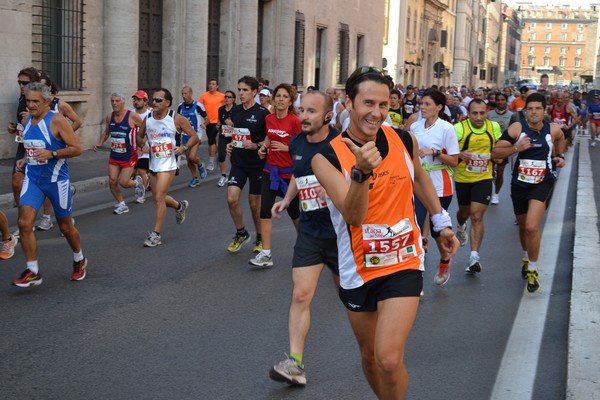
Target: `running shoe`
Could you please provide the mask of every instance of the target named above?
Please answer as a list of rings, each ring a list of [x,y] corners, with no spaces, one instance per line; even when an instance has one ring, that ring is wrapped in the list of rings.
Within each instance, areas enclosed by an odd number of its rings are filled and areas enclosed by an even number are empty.
[[[253,252],[256,253],[260,253],[263,249],[263,243],[261,239],[257,239],[253,248]]]
[[[305,370],[303,365],[299,365],[293,358],[287,357],[286,359],[273,366],[269,372],[270,379],[280,382],[285,382],[289,384],[305,386],[307,382]]]
[[[40,274],[36,274],[27,268],[18,279],[13,280],[12,284],[15,286],[26,288],[24,287],[36,286],[42,284],[43,280]]]
[[[49,215],[43,215],[41,219],[39,224],[37,225],[37,229],[39,230],[46,231],[50,230],[53,226],[53,224]]]
[[[535,293],[540,291],[541,289],[539,282],[538,270],[529,270],[527,273],[527,284],[526,288],[529,293]]]
[[[522,279],[526,280],[528,277],[529,268],[528,270],[529,260],[525,258],[522,258],[521,273]]]
[[[0,259],[4,260],[12,258],[14,255],[14,247],[10,247],[8,243],[4,241],[0,243]],[[12,238],[15,235],[11,235]]]
[[[129,212],[129,209],[127,205],[123,203],[121,203],[114,209],[113,213],[117,215],[121,215]]]
[[[497,193],[492,193],[491,198],[490,204],[494,205],[498,205],[499,203],[499,197]]]
[[[200,184],[200,182],[198,178],[195,177],[191,179],[188,185],[188,187],[193,188],[198,187]]]
[[[217,184],[218,187],[224,187],[227,182],[227,177],[225,176],[221,176]]]
[[[76,186],[72,185],[70,185],[71,198],[72,197],[74,197],[77,191],[77,190]]]
[[[596,141],[591,141],[593,142],[589,145],[592,147],[596,147],[597,144]]]
[[[143,180],[140,176],[136,176],[134,179],[135,183],[136,181],[135,194],[137,198],[136,201],[140,198],[144,198],[146,190],[144,184],[143,185]]]
[[[136,203],[140,204],[144,204],[146,199],[144,198],[146,197],[137,197],[135,201],[136,201]]]
[[[475,259],[471,257],[470,257],[468,266],[467,267],[465,271],[469,273],[473,274],[481,272],[481,265],[479,261],[479,259]]]
[[[268,255],[266,254],[262,251],[260,251],[256,256],[255,258],[249,260],[249,264],[256,266],[263,267],[269,267],[273,266],[272,255]]]
[[[203,163],[198,166],[198,170],[200,178],[201,179],[203,180],[204,179],[207,177],[207,171]]]
[[[73,262],[73,270],[71,276],[71,280],[75,281],[79,281],[83,280],[86,276],[87,258],[85,258],[82,260]]]
[[[236,234],[232,243],[228,246],[227,250],[231,253],[235,253],[241,249],[242,245],[251,240],[251,236],[247,231],[245,234],[241,234],[237,233]]]
[[[450,262],[446,263],[439,263],[438,268],[438,272],[434,277],[434,283],[437,285],[443,285],[448,282],[448,281],[450,277]]]
[[[189,204],[187,200],[184,200],[178,204],[180,204],[180,206],[179,210],[176,210],[176,215],[175,213],[176,218],[176,222],[177,224],[181,224],[185,221],[186,215],[186,211],[188,207]]]
[[[160,235],[154,232],[151,232],[148,238],[144,241],[144,246],[149,247],[155,247],[162,244]]]
[[[457,233],[456,235],[459,240],[460,244],[461,247],[466,245],[468,242],[468,233],[466,228],[466,222],[465,224],[457,226]]]
[[[210,161],[207,163],[206,170],[210,172],[214,171],[215,166],[213,161]]]

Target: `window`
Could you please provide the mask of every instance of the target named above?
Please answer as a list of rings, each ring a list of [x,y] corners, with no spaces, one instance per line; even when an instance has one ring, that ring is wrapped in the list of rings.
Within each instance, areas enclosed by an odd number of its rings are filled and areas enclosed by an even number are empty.
[[[64,90],[82,90],[84,86],[83,68],[84,64],[84,0],[42,0],[40,5],[33,5],[33,33],[32,60],[35,67],[49,74],[53,81]]]
[[[561,47],[560,50],[560,54],[566,54],[567,50],[567,48],[565,47]]]
[[[528,64],[529,66],[533,66],[535,61],[535,57],[533,56],[528,56]]]
[[[580,68],[581,66],[581,59],[579,58],[575,58],[575,60],[573,61],[575,61],[574,65],[576,68]]]
[[[551,53],[550,52],[550,47],[548,46],[547,45],[544,49],[544,53],[547,54]]]
[[[363,61],[364,47],[364,35],[360,34],[357,35],[356,50],[356,68],[360,67],[360,66],[364,65]]]
[[[298,85],[303,85],[304,69],[304,51],[305,29],[305,18],[303,13],[296,12],[295,28],[294,49],[294,58],[293,77],[293,81]]]
[[[578,31],[579,30],[583,30],[583,24],[579,23],[577,26]]]
[[[441,31],[440,42],[440,48],[445,48],[447,47],[448,37],[448,32],[447,30],[443,30]]]
[[[537,33],[534,32],[530,33],[530,40],[536,40],[536,34]]]
[[[416,9],[414,13],[413,30],[413,39],[417,40],[417,25],[418,17]]]
[[[561,39],[562,41],[566,41],[567,39],[567,33],[561,33]]]
[[[407,39],[410,39],[410,35],[411,19],[411,15],[410,8],[408,8],[407,19],[406,29],[406,33]]]
[[[567,29],[568,24],[564,23],[563,22],[561,28],[563,29]]]
[[[384,31],[383,44],[386,45],[389,43],[389,14],[390,4],[389,0],[385,0],[384,11]]]
[[[583,36],[582,33],[578,32],[580,33],[577,33],[576,40],[578,41],[582,41]]]
[[[340,22],[340,28],[338,34],[338,41],[337,64],[337,84],[343,84],[348,77],[349,73],[348,67],[349,49],[349,25]]]
[[[546,29],[552,29],[552,23],[547,23],[546,25]]]
[[[550,57],[546,56],[547,57],[544,57],[543,61],[543,65],[545,66],[549,66],[550,64]]]
[[[536,28],[536,22],[532,22],[530,25],[531,28],[534,29]]]
[[[530,46],[529,49],[529,54],[533,54],[535,52],[535,48],[534,46]]]
[[[582,49],[580,48],[576,48],[575,53],[577,55],[581,55],[582,53]]]
[[[547,41],[548,40],[551,40],[552,36],[552,34],[550,33],[546,33],[545,37]]]
[[[566,62],[566,58],[564,57],[560,57],[559,60],[559,65],[560,67],[564,67]]]

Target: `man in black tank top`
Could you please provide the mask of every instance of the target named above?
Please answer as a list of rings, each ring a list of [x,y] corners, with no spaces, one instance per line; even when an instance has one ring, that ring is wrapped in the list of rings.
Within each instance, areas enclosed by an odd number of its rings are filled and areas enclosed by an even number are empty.
[[[539,227],[551,195],[555,180],[553,165],[548,165],[548,155],[552,157],[552,163],[561,168],[565,166],[564,153],[566,147],[563,132],[557,124],[551,124],[544,120],[546,105],[545,97],[537,92],[527,97],[525,108],[525,119],[510,125],[492,151],[492,158],[504,158],[517,153],[517,157],[513,169],[511,188],[511,195],[513,203],[513,207],[519,226],[519,236],[523,251],[521,270],[522,278],[527,280],[526,290],[532,294],[540,291],[539,277],[537,268],[540,246],[541,236]]]

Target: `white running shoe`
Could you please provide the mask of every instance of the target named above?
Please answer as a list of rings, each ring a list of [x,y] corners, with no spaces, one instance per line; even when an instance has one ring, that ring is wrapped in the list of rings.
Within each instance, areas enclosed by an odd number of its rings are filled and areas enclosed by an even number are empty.
[[[117,215],[119,215],[130,212],[129,211],[129,209],[127,205],[123,203],[121,203],[114,209],[113,213]]]
[[[151,232],[148,238],[144,241],[144,246],[149,247],[155,247],[162,244],[160,235],[155,233],[156,232]]]
[[[143,180],[141,176],[137,176],[133,179],[136,183],[135,192],[137,198],[144,198],[145,192],[146,191],[145,187],[143,183]]]
[[[497,193],[492,193],[491,198],[490,204],[494,205],[498,205],[499,203],[499,197]]]
[[[140,204],[144,204],[145,202],[145,197],[137,197],[135,201],[136,201],[136,203]]]
[[[218,187],[224,187],[226,184],[228,180],[226,176],[221,176],[217,184]]]
[[[255,258],[249,260],[249,264],[256,266],[263,267],[269,267],[273,266],[272,255],[268,255],[266,254],[262,251],[260,251],[256,256]]]
[[[39,224],[37,225],[37,229],[39,230],[46,231],[50,230],[53,226],[53,224],[49,215],[43,215],[41,219]]]
[[[468,240],[468,235],[466,223],[465,224],[457,226],[457,230],[456,235],[460,242],[460,246],[464,246],[467,244]]]
[[[215,166],[214,163],[215,162],[210,161],[207,163],[206,170],[210,172],[214,171]]]

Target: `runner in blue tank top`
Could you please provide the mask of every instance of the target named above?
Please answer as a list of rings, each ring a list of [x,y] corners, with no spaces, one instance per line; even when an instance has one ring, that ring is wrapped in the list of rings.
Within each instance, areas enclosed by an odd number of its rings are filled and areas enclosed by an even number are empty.
[[[183,86],[181,93],[183,101],[180,103],[176,111],[187,119],[194,130],[197,134],[199,140],[196,144],[189,146],[185,153],[187,161],[187,166],[193,176],[187,187],[196,187],[200,185],[200,179],[205,179],[207,175],[207,171],[204,165],[198,157],[198,151],[202,135],[202,130],[206,128],[206,122],[207,115],[203,105],[194,100],[192,96],[193,94],[191,86]],[[181,145],[188,145],[189,136],[182,131],[180,138]]]
[[[20,277],[14,280],[13,284],[20,287],[36,286],[42,283],[42,278],[39,272],[36,250],[36,241],[33,229],[33,224],[38,211],[46,197],[51,200],[60,230],[67,240],[73,252],[74,261],[71,280],[81,280],[85,278],[87,262],[83,255],[80,244],[80,234],[73,225],[71,215],[71,195],[67,159],[81,154],[81,146],[71,126],[62,115],[50,111],[51,92],[46,85],[39,83],[32,83],[27,86],[25,93],[29,114],[24,131],[23,141],[26,156],[17,162],[22,166],[26,164],[24,181],[20,199],[19,218],[19,227],[27,268]]]
[[[564,153],[566,146],[564,135],[559,125],[545,121],[544,116],[546,105],[546,98],[537,92],[527,97],[524,110],[525,118],[519,122],[513,123],[504,133],[492,151],[492,158],[506,158],[512,155],[517,154],[512,173],[511,192],[513,207],[519,226],[519,236],[523,251],[521,270],[521,277],[527,280],[526,290],[531,293],[540,291],[539,277],[537,267],[541,239],[539,227],[550,199],[556,178],[553,169],[553,163],[559,168],[565,167]]]

